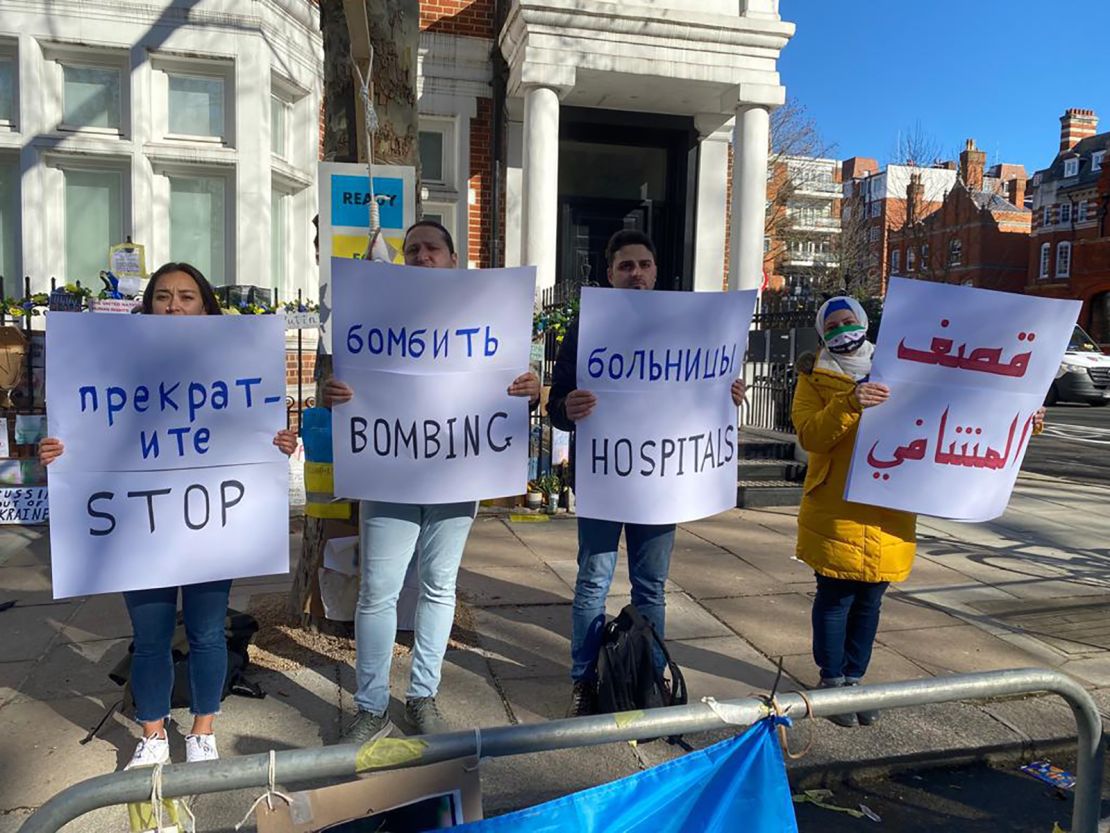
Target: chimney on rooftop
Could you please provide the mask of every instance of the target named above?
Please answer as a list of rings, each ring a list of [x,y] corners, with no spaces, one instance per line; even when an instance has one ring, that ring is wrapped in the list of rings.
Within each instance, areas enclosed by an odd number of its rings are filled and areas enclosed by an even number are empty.
[[[976,192],[983,190],[984,172],[986,157],[985,152],[977,149],[973,139],[968,138],[965,144],[965,148],[960,154],[959,173],[961,178],[968,190]]]
[[[1093,136],[1097,133],[1098,119],[1093,110],[1085,109],[1069,108],[1060,119],[1061,125],[1060,145],[1059,152],[1064,152],[1070,150],[1083,139]]]

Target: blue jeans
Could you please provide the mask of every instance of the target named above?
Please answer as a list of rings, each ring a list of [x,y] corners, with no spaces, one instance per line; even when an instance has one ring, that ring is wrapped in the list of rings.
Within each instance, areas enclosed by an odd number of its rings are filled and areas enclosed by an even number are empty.
[[[857,681],[863,677],[868,668],[879,623],[881,600],[890,582],[873,583],[832,578],[817,574],[817,591],[812,610],[813,655],[823,680],[832,682]]]
[[[653,625],[660,638],[664,636],[665,612],[664,591],[675,534],[675,525],[639,525],[579,517],[578,522],[579,551],[577,577],[572,611],[571,676],[574,681],[593,678],[605,619],[605,604],[616,566],[621,530],[625,530],[632,603]]]
[[[477,503],[431,504],[405,504],[363,500],[360,504],[360,593],[355,615],[356,649],[356,690],[354,701],[359,709],[379,714],[386,711],[389,701],[389,676],[397,626],[397,604],[409,565],[415,554],[419,575],[419,596],[416,606],[411,680],[405,699],[437,695],[442,665],[454,618],[456,580],[467,537],[477,510]]]
[[[124,598],[132,624],[134,649],[130,677],[137,719],[144,723],[159,721],[169,716],[174,678],[172,641],[176,623],[178,587],[123,592]],[[225,625],[231,581],[221,580],[180,587],[184,623],[189,646],[190,711],[195,716],[218,714],[227,672],[227,647]]]

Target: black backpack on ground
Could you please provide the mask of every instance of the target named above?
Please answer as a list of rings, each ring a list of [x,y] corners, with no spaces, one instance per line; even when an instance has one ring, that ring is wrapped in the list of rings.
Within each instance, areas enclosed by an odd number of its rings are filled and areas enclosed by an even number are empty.
[[[604,627],[597,664],[597,709],[599,713],[611,713],[687,704],[687,692],[684,678],[680,669],[671,658],[664,644],[649,621],[630,603]],[[661,652],[666,664],[666,673],[656,669],[652,651],[657,648]]]
[[[229,609],[225,622],[225,630],[228,652],[228,666],[221,701],[231,693],[260,699],[266,695],[261,687],[245,678],[244,673],[249,665],[248,646],[260,626],[252,615]],[[172,640],[172,651],[175,680],[171,695],[171,708],[186,708],[190,706],[191,700],[189,681],[189,647],[182,614],[178,611],[176,625]],[[134,643],[129,646],[128,655],[110,672],[109,677],[119,685],[126,686],[125,699],[131,703],[130,675]]]

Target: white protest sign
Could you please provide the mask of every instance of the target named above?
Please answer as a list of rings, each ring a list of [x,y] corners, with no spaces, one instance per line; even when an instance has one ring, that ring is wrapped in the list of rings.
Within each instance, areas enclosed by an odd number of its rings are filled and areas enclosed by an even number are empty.
[[[865,411],[860,421],[845,500],[963,521],[985,521],[1003,514],[1032,433],[1033,419],[1059,367],[1081,306],[1078,301],[1048,299],[893,277],[886,298],[870,379],[890,386],[890,400]]]
[[[142,472],[76,472],[50,473],[52,582],[55,598],[181,585],[232,578],[288,573],[288,463],[284,462]]]
[[[0,488],[0,524],[30,525],[46,523],[49,519],[47,487],[39,486],[18,488]]]
[[[353,387],[353,401],[333,408],[335,494],[343,497],[414,503],[464,502],[523,493],[526,483],[528,452],[528,400],[507,395],[512,380],[528,370],[535,276],[534,269],[462,270],[426,269],[335,258],[331,263],[334,297],[334,376]]]
[[[729,390],[741,369],[757,292],[700,293],[652,292],[587,287],[582,290],[578,349],[577,388],[595,393],[598,402],[592,415],[576,423],[576,509],[579,516],[642,524],[674,524],[715,514],[736,506],[737,412]]]
[[[131,471],[285,461],[271,442],[276,431],[285,426],[284,320],[277,316],[101,316],[76,313],[54,313],[47,331],[47,394],[50,432],[66,444],[66,452],[51,465],[51,471]]]
[[[51,435],[61,439],[66,451],[50,466],[51,552],[54,598],[288,572],[288,463],[271,442],[284,423],[284,326],[279,317],[157,316],[102,316],[58,312],[50,317],[47,399]]]

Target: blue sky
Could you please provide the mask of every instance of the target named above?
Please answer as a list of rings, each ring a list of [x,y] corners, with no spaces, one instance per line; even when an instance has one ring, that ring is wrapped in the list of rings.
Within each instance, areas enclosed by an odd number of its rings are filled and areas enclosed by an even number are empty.
[[[1093,109],[1100,118],[1099,132],[1110,132],[1110,0],[892,0],[781,0],[780,15],[798,26],[795,36],[783,51],[779,68],[788,95],[804,106],[837,159],[858,155],[889,162],[901,132],[912,130],[917,121],[951,159],[969,136],[988,154],[988,166],[1000,161],[1024,164],[1029,174],[1050,164],[1059,145],[1059,117],[1069,107]]]

